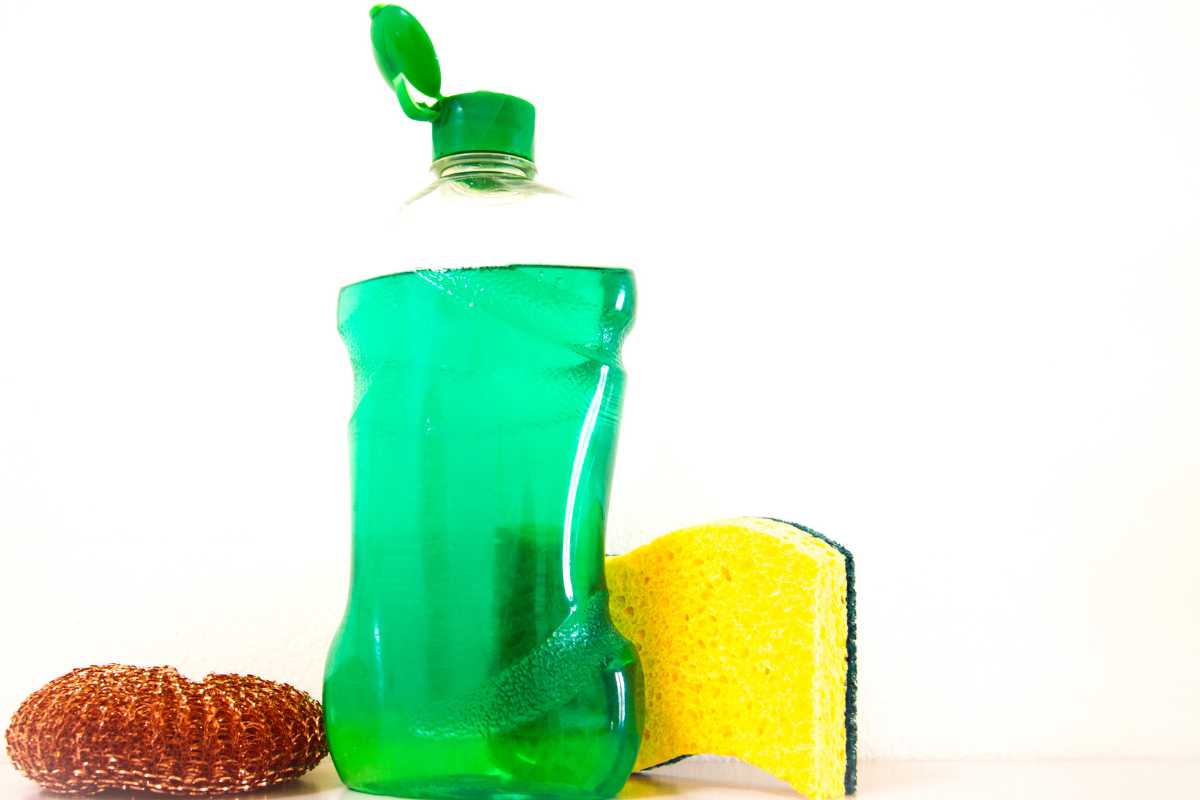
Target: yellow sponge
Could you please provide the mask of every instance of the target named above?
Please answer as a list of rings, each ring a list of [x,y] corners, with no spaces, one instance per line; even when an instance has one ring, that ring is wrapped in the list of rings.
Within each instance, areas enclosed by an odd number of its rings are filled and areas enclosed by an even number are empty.
[[[763,518],[741,518],[679,530],[606,563],[612,617],[619,631],[636,645],[644,669],[646,710],[645,729],[635,769],[644,769],[688,755],[702,753],[736,756],[778,777],[814,800],[852,793],[855,787],[854,720],[853,561],[845,549],[800,526]]]

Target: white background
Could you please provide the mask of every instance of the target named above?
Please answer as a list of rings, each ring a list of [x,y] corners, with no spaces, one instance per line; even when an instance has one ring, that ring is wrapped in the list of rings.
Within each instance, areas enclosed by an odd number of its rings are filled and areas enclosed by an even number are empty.
[[[1200,756],[1200,4],[1154,1],[702,3],[412,2],[441,53],[446,92],[488,88],[525,95],[539,105],[538,158],[544,180],[580,195],[622,204],[642,225],[612,232],[638,252],[639,320],[626,348],[630,378],[610,523],[610,549],[622,550],[682,524],[747,513],[799,520],[847,544],[859,557],[862,744],[867,756]],[[211,670],[254,672],[319,693],[324,651],[343,610],[349,553],[346,424],[352,385],[333,317],[338,277],[349,266],[395,271],[405,255],[378,249],[403,199],[427,182],[428,128],[404,119],[371,61],[366,3],[5,1],[0,4],[0,542],[0,718],[46,680],[88,662],[174,663],[196,678]]]

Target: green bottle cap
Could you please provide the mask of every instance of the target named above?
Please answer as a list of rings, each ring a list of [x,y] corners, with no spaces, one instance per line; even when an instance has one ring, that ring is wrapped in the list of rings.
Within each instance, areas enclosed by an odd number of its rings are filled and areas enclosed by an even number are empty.
[[[393,89],[405,113],[414,120],[432,122],[434,160],[462,152],[492,152],[509,154],[533,160],[534,106],[525,100],[511,95],[482,91],[446,96],[441,95],[441,71],[434,47],[427,33],[413,15],[401,7],[387,4],[371,8],[371,35],[376,61],[381,72]]]

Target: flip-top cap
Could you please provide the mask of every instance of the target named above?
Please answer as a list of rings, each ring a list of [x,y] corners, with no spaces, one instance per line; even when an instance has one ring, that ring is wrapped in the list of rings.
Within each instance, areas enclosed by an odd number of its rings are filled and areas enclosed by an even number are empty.
[[[377,5],[371,9],[371,36],[376,60],[381,72],[392,88],[406,114],[412,119],[431,122],[434,159],[465,152],[492,152],[509,154],[532,160],[535,108],[529,101],[511,95],[482,91],[446,96],[442,96],[440,66],[431,40],[416,18],[398,5]]]

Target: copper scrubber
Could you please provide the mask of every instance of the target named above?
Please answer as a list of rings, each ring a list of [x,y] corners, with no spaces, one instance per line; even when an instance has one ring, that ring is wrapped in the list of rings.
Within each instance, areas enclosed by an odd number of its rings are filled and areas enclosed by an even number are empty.
[[[19,771],[49,790],[87,795],[108,789],[139,790],[165,794],[200,796],[226,795],[266,787],[295,778],[315,767],[327,752],[320,704],[310,696],[290,686],[247,675],[209,675],[201,682],[190,681],[172,667],[143,668],[121,665],[83,667],[54,680],[29,696],[17,710],[6,733],[7,753]]]

